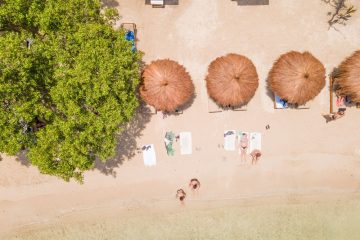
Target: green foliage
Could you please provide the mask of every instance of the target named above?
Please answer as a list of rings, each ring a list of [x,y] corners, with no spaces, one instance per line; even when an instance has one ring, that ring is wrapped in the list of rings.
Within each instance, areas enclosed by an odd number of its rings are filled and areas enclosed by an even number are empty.
[[[338,24],[342,25],[346,25],[346,23],[356,11],[355,7],[351,5],[348,4],[347,0],[323,0],[324,2],[328,4],[334,8],[334,12],[329,12],[328,15],[332,17],[328,20],[329,27],[334,27],[334,25]]]
[[[0,151],[13,155],[22,150],[28,150],[28,156],[32,164],[36,166],[44,173],[58,176],[68,181],[72,178],[82,181],[83,172],[92,168],[95,158],[105,160],[114,155],[116,141],[115,137],[119,130],[119,126],[129,121],[138,105],[136,91],[139,81],[139,54],[131,51],[131,45],[124,37],[124,32],[114,30],[111,25],[119,16],[114,9],[101,9],[100,0],[67,0],[63,1],[51,0],[0,0],[0,28],[2,32],[0,36]],[[26,39],[32,39],[33,43],[27,48]]]

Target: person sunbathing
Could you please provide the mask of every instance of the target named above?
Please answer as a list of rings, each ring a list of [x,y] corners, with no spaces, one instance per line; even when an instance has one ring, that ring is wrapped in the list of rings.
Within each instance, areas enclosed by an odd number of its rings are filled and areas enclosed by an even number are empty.
[[[259,159],[261,156],[262,155],[260,150],[254,149],[256,150],[253,150],[250,154],[252,158],[252,164],[256,164]]]
[[[178,189],[176,194],[176,198],[180,200],[181,203],[183,203],[186,197],[186,194],[184,190],[182,189]]]
[[[198,179],[194,178],[190,180],[189,187],[193,189],[191,190],[196,190],[200,188],[200,183]]]
[[[248,146],[249,139],[248,138],[246,133],[242,133],[242,134],[239,146],[239,153],[241,158],[241,162],[246,162],[246,154]]]

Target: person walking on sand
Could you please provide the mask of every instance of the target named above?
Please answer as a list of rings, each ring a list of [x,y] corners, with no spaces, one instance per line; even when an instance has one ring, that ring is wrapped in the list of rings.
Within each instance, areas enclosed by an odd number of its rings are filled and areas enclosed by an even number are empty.
[[[241,160],[242,163],[246,163],[246,155],[248,147],[249,140],[246,133],[242,133],[239,146],[239,152]]]
[[[252,163],[253,165],[257,163],[257,162],[261,156],[262,155],[260,150],[256,149],[254,149],[250,154],[252,158]]]
[[[186,197],[186,194],[184,190],[182,189],[178,189],[176,194],[176,198],[179,199],[181,204],[184,204],[184,201]]]
[[[189,187],[193,190],[198,190],[200,187],[200,183],[198,179],[196,178],[194,178],[190,180]]]

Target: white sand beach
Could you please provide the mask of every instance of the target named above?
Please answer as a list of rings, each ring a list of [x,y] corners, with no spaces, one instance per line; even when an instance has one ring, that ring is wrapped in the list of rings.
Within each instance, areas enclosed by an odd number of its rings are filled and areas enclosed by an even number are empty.
[[[346,26],[339,26],[337,30],[328,28],[327,20],[330,7],[320,0],[271,0],[269,5],[239,6],[232,0],[179,0],[179,5],[168,5],[164,8],[153,8],[142,0],[107,0],[107,4],[118,8],[121,16],[120,22],[133,22],[137,24],[138,49],[144,52],[145,64],[155,59],[170,58],[185,66],[194,80],[196,96],[192,104],[179,115],[171,115],[164,119],[160,113],[153,115],[145,108],[140,109],[135,120],[125,132],[119,144],[117,157],[106,164],[97,164],[96,168],[86,174],[82,185],[72,181],[67,183],[57,178],[40,174],[36,168],[27,165],[26,161],[3,155],[0,165],[0,239],[62,239],[153,239],[161,234],[158,239],[236,239],[242,231],[244,239],[262,239],[267,236],[271,239],[314,239],[359,239],[360,193],[360,108],[348,108],[345,117],[327,124],[321,114],[329,112],[329,80],[323,90],[311,103],[310,109],[299,110],[295,109],[275,110],[272,97],[266,89],[266,79],[274,61],[282,54],[290,50],[309,51],[323,63],[328,73],[360,46],[360,12],[356,12]],[[259,88],[247,107],[247,111],[225,111],[217,113],[208,113],[208,97],[204,81],[209,63],[217,57],[229,53],[237,53],[249,57],[256,66],[260,81]],[[223,146],[223,132],[231,129],[262,133],[262,156],[257,165],[251,165],[249,156],[247,164],[241,166],[238,151],[224,151]],[[163,140],[166,131],[192,132],[192,155],[180,155],[179,143],[175,142],[175,156],[167,156]],[[140,149],[143,144],[155,144],[157,165],[145,168]],[[193,176],[201,180],[201,188],[197,194],[193,194],[186,185]],[[180,187],[189,193],[183,207],[176,201],[175,194]],[[360,1],[352,0],[353,4],[360,10]]]

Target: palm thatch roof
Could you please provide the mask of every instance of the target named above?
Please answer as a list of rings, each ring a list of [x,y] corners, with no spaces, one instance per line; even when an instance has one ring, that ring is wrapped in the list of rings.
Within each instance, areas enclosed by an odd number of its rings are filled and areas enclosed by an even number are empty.
[[[217,103],[221,106],[240,106],[246,104],[254,95],[259,83],[258,77],[255,66],[247,57],[236,54],[228,54],[228,55],[216,58],[215,60],[211,62],[208,68],[208,73],[206,77],[206,85],[209,96]]]
[[[334,88],[337,94],[344,97],[350,97],[351,101],[356,102],[360,102],[360,50],[354,53],[344,61],[340,65],[336,72],[336,74],[334,77]]]
[[[302,105],[316,97],[325,85],[325,69],[322,63],[309,52],[299,53],[301,52],[292,51],[282,55],[274,64],[269,74],[268,81],[268,85],[273,92],[281,98],[292,104]]]
[[[166,59],[162,60],[157,60],[152,62],[146,66],[142,74],[142,83],[140,87],[140,95],[146,103],[156,108],[157,110],[167,112],[174,112],[178,108],[186,103],[194,95],[194,86],[190,76],[183,66],[172,60]]]

